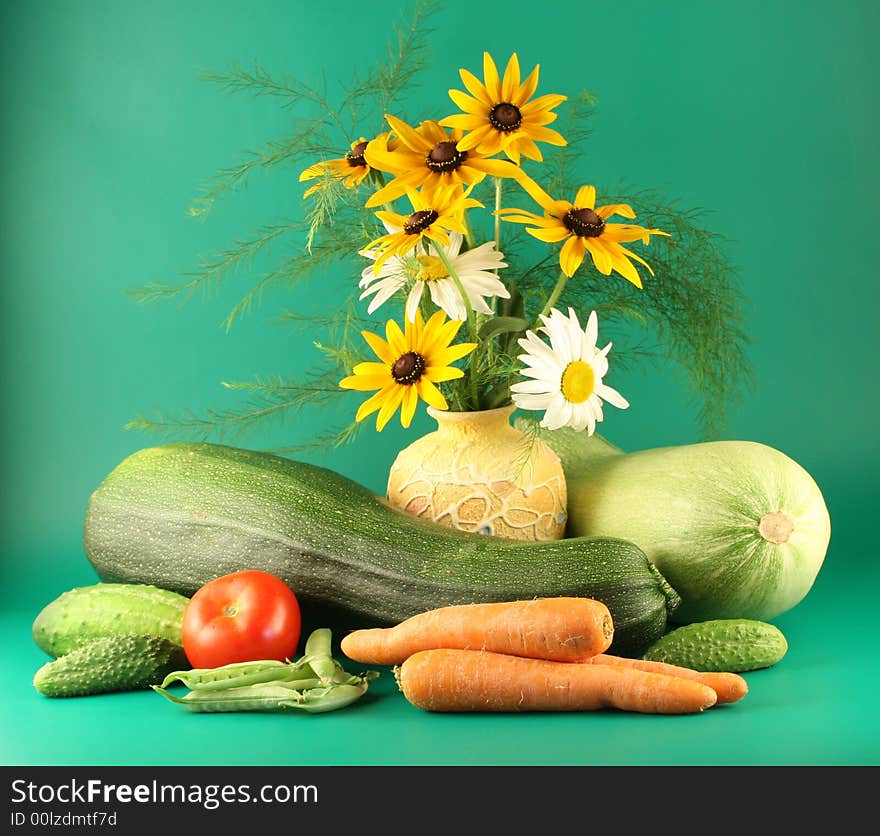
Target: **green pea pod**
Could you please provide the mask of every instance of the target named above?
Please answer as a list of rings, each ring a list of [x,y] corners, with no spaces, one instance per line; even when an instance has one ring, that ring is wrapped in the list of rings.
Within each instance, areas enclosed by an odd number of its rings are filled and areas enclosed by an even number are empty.
[[[358,700],[368,690],[368,678],[364,676],[358,684],[341,684],[319,689],[312,689],[304,693],[304,701],[297,706],[309,713],[324,713],[343,708]]]
[[[174,672],[168,675],[162,683],[162,687],[166,688],[171,684],[178,682],[193,690],[206,691],[224,690],[231,688],[276,681],[294,681],[313,678],[316,674],[309,665],[307,660],[303,659],[295,663],[287,663],[271,660],[232,664],[212,669],[198,669]]]
[[[172,702],[185,706],[192,711],[202,713],[277,711],[280,705],[290,699],[291,689],[272,683],[213,691],[191,691],[183,697],[177,697],[160,686],[154,686],[154,690],[161,694]]]
[[[307,639],[304,649],[304,655],[307,657],[332,657],[332,634],[330,628],[318,628],[311,633]]]

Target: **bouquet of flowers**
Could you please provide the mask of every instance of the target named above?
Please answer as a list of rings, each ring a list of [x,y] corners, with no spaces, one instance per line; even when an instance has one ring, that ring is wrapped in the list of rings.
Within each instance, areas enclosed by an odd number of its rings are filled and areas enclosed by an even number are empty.
[[[203,264],[179,284],[151,284],[135,293],[142,302],[169,299],[216,287],[226,275],[258,265],[280,250],[281,262],[267,267],[226,317],[228,329],[271,290],[291,287],[342,262],[350,297],[327,312],[284,311],[280,319],[298,327],[327,329],[326,338],[314,342],[325,358],[297,377],[282,373],[223,385],[246,395],[245,406],[176,416],[139,416],[128,426],[165,435],[220,439],[309,406],[324,406],[347,389],[367,393],[350,424],[283,453],[314,444],[349,442],[372,414],[379,431],[396,415],[409,428],[421,401],[435,411],[480,412],[508,405],[535,413],[544,429],[567,427],[593,434],[607,404],[626,409],[628,401],[605,381],[615,335],[614,364],[660,355],[678,366],[698,403],[697,418],[705,439],[721,432],[726,409],[749,379],[742,299],[718,236],[702,225],[703,211],[681,208],[648,189],[624,191],[587,182],[576,169],[594,107],[591,95],[543,92],[538,65],[526,73],[513,53],[502,70],[487,52],[479,75],[465,67],[438,118],[412,123],[403,118],[403,104],[426,60],[430,4],[420,2],[409,25],[399,29],[388,60],[349,86],[339,105],[332,104],[327,93],[291,79],[237,67],[208,76],[231,91],[248,91],[319,112],[301,121],[293,135],[252,152],[244,161],[217,174],[191,211],[203,218],[221,197],[243,185],[256,172],[295,164],[305,188],[302,219],[270,223]],[[652,329],[666,351],[634,342],[633,329]],[[346,150],[333,152],[344,135]]]
[[[597,204],[596,187],[582,184],[570,200],[551,196],[521,166],[524,157],[539,164],[544,160],[538,143],[566,146],[566,138],[549,126],[558,118],[554,109],[567,98],[558,94],[539,94],[539,66],[523,78],[517,54],[511,55],[502,76],[489,52],[484,54],[482,80],[465,68],[459,71],[465,90],[450,89],[450,98],[463,112],[411,126],[397,116],[386,114],[388,130],[371,139],[358,138],[344,158],[316,163],[301,173],[300,180],[320,179],[306,191],[307,198],[337,179],[350,189],[369,183],[365,205],[385,227],[385,233],[366,243],[360,254],[371,262],[362,270],[361,299],[370,299],[368,314],[403,298],[403,325],[389,318],[384,338],[373,332],[362,333],[375,358],[358,364],[340,383],[343,388],[376,392],[357,409],[358,422],[375,412],[379,431],[399,409],[402,426],[409,427],[420,399],[442,411],[452,402],[459,411],[476,411],[513,403],[522,409],[542,411],[541,426],[553,429],[566,426],[592,433],[603,416],[604,401],[624,409],[629,403],[604,381],[611,342],[599,349],[597,313],[591,310],[582,322],[574,308],[565,313],[554,306],[586,259],[603,276],[614,274],[642,288],[637,262],[650,272],[648,262],[624,245],[668,233],[626,222],[636,217],[633,207],[624,203]],[[558,250],[559,278],[532,322],[521,311],[498,318],[498,301],[512,298],[502,246],[502,222],[523,224],[531,236]],[[474,187],[489,177],[494,182],[494,212],[473,196]],[[484,241],[471,214],[482,211],[494,215],[494,236]],[[515,204],[530,198],[543,213],[507,205],[507,195]],[[528,287],[529,272],[516,275],[518,287]],[[506,352],[514,340],[523,353],[514,358]],[[465,323],[465,340],[456,342]],[[499,337],[508,337],[499,350]]]

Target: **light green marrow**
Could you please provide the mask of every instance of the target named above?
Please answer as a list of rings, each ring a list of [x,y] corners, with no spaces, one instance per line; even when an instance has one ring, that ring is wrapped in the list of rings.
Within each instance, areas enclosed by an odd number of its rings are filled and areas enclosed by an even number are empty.
[[[446,605],[558,596],[583,596],[604,601],[615,622],[614,652],[620,655],[637,655],[666,631],[668,609],[677,604],[677,596],[637,546],[616,538],[589,538],[532,544],[465,533],[424,521],[388,506],[367,489],[330,470],[268,454],[209,444],[172,444],[142,450],[125,459],[104,481],[90,499],[84,534],[86,552],[99,577],[106,582],[147,583],[188,595],[213,578],[244,569],[262,569],[284,580],[303,601],[334,605],[356,616],[361,624],[393,624],[424,611]]]
[[[678,623],[729,618],[771,620],[798,604],[811,589],[826,556],[830,535],[830,517],[821,491],[809,473],[795,461],[773,447],[748,441],[720,441],[624,453],[602,438],[566,430],[538,434],[558,453],[565,469],[568,491],[568,536],[606,536],[622,538],[639,545],[683,599],[673,618]]]

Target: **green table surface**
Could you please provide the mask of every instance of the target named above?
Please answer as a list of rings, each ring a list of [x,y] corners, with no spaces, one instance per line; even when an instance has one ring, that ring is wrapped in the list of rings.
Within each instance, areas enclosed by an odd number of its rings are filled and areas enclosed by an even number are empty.
[[[348,709],[325,715],[193,714],[149,691],[66,699],[47,699],[32,689],[31,676],[48,659],[32,642],[29,626],[40,607],[66,588],[96,581],[84,557],[82,571],[53,571],[47,559],[26,559],[3,579],[4,682],[0,694],[0,760],[5,765],[147,765],[875,765],[880,763],[880,719],[876,592],[880,585],[880,570],[875,560],[850,561],[846,551],[833,545],[812,591],[798,606],[775,621],[789,639],[790,651],[775,667],[745,674],[751,691],[742,701],[693,716],[652,716],[606,711],[576,714],[466,715],[429,714],[411,706],[397,690],[390,669],[384,669],[366,697]],[[77,565],[67,555],[58,566]]]

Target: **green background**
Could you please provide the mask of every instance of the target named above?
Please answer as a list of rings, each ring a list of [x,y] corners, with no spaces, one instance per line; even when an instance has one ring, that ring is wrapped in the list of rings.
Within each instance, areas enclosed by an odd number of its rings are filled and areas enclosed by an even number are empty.
[[[622,715],[451,717],[422,714],[396,695],[388,675],[357,708],[324,717],[191,716],[145,692],[57,702],[38,697],[29,680],[45,658],[29,639],[30,622],[42,606],[68,587],[95,581],[81,546],[82,520],[89,494],[123,457],[156,440],[122,428],[136,413],[233,405],[219,381],[302,371],[317,359],[309,339],[271,321],[279,311],[335,302],[354,276],[322,275],[307,286],[275,294],[228,335],[219,323],[247,285],[247,274],[232,278],[212,300],[156,307],[137,306],[124,292],[149,281],[171,279],[261,223],[301,212],[296,170],[280,169],[256,177],[201,222],[186,213],[207,176],[290,129],[294,115],[269,99],[225,95],[198,75],[232,61],[331,85],[380,58],[401,7],[350,2],[35,2],[3,6],[0,63],[2,189],[0,193],[4,409],[2,610],[5,637],[0,760],[6,764],[342,763],[878,763],[876,590],[880,585],[874,528],[880,471],[877,443],[878,194],[876,56],[880,11],[873,2],[801,2],[566,4],[451,2],[433,19],[433,63],[410,98],[415,110],[453,112],[445,93],[462,65],[478,70],[484,48],[502,61],[515,49],[526,67],[542,63],[542,92],[592,91],[599,103],[583,179],[657,187],[688,205],[710,208],[712,228],[727,236],[750,305],[748,323],[755,384],[724,436],[765,442],[790,455],[811,472],[826,496],[833,524],[832,544],[816,584],[803,603],[777,620],[791,642],[789,654],[776,668],[748,675],[751,691],[745,702],[696,717],[666,718]],[[612,381],[634,404],[627,412],[611,411],[602,431],[626,450],[697,441],[694,405],[673,373],[652,367],[615,374]],[[388,467],[399,448],[430,426],[423,414],[408,434],[393,425],[379,436],[369,430],[351,447],[309,457],[382,492]],[[308,412],[242,442],[255,447],[304,443],[325,426],[347,421],[359,400],[350,395],[334,409]]]

